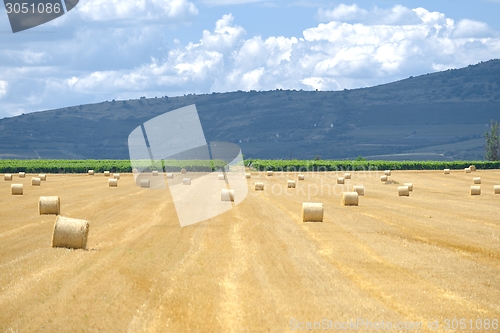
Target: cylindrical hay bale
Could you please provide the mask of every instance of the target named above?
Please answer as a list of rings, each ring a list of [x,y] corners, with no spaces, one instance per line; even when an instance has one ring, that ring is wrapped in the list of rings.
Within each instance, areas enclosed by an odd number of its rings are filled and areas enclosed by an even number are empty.
[[[23,195],[23,184],[11,184],[11,194],[14,195]]]
[[[413,183],[404,183],[404,186],[407,186],[409,191],[411,191],[409,192],[413,191]]]
[[[104,175],[105,177],[109,177],[110,175],[110,171],[104,171]]]
[[[471,171],[470,167],[468,168],[466,168],[464,169],[465,173],[471,173]]]
[[[264,189],[264,183],[262,182],[255,182],[254,187],[255,187],[255,191],[263,191]]]
[[[344,206],[358,206],[359,198],[358,193],[356,192],[343,192],[342,195],[341,204]]]
[[[39,177],[41,181],[46,181],[46,174],[39,174],[38,179]]]
[[[19,172],[19,178],[25,178],[25,172]]]
[[[150,186],[150,180],[148,179],[142,179],[141,182],[141,188],[149,188]]]
[[[345,173],[344,175],[344,179],[351,179],[351,173]]]
[[[246,173],[245,176],[247,178],[251,178],[251,174],[250,173]]]
[[[114,179],[120,179],[120,174],[118,173],[114,173],[113,176]]]
[[[60,200],[58,196],[43,196],[39,198],[39,213],[40,215],[45,214],[52,214],[59,215],[60,213]]]
[[[481,187],[479,186],[471,186],[471,195],[480,195],[481,193]]]
[[[94,170],[88,170],[88,175],[94,175],[95,174]]]
[[[41,181],[40,178],[36,177],[32,177],[31,182],[32,186],[40,186]]]
[[[389,178],[385,175],[383,176],[380,177],[380,178],[382,182],[386,182],[388,179]]]
[[[159,174],[160,173],[156,170],[152,171],[152,173],[153,176],[158,176]]]
[[[225,180],[225,175],[223,174],[218,174],[218,179],[221,180]]]
[[[500,194],[500,185],[495,185],[494,188],[494,194]]]
[[[287,180],[287,188],[295,188],[296,186],[296,181],[294,180]]]
[[[384,173],[384,175],[389,176],[391,176],[391,170],[385,170]]]
[[[235,192],[234,190],[222,189],[221,192],[221,201],[227,201],[234,202]]]
[[[480,177],[476,177],[474,178],[473,179],[473,183],[476,184],[481,184],[481,179]]]
[[[191,185],[191,179],[189,178],[183,178],[183,185]]]
[[[476,171],[476,167],[473,165],[472,165],[469,167],[473,173],[474,172]]]
[[[450,169],[444,169],[444,174],[450,174]]]
[[[399,186],[398,189],[398,196],[409,196],[409,190],[408,186]]]
[[[304,180],[305,179],[305,175],[303,174],[298,174],[298,180]]]
[[[267,171],[267,176],[273,176],[273,171]]]
[[[12,181],[12,174],[4,174],[4,181]]]
[[[181,174],[186,174],[186,172],[187,172],[185,168],[182,168],[181,170]]]
[[[337,177],[337,184],[344,184],[344,178],[343,177],[339,177],[338,179]]]
[[[118,183],[118,179],[114,178],[110,178],[109,180],[108,178],[108,186],[111,187],[117,187]]]
[[[167,173],[167,179],[173,179],[174,178],[174,174],[172,173]]]
[[[323,220],[323,204],[321,203],[312,203],[304,202],[302,206],[302,218],[303,222],[322,222]]]
[[[58,216],[55,222],[53,235],[52,240],[52,247],[63,247],[77,249],[86,249],[89,229],[89,222],[85,220],[79,219],[70,218]]]
[[[359,194],[357,195],[359,196],[364,196],[364,192],[365,192],[364,186],[358,185],[357,186],[353,186],[353,191]]]

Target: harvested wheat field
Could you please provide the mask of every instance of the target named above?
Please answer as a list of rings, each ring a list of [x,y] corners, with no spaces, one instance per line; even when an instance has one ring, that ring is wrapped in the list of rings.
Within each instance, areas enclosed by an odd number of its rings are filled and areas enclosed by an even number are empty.
[[[296,188],[288,188],[286,180],[297,179],[297,174],[274,172],[272,177],[254,171],[248,181],[248,196],[241,204],[219,216],[181,229],[169,191],[142,188],[134,183],[133,174],[122,174],[117,187],[109,187],[107,177],[50,174],[40,186],[30,186],[31,174],[22,179],[13,174],[13,181],[0,181],[0,331],[13,332],[260,332],[317,331],[376,331],[374,325],[393,325],[393,332],[494,332],[494,322],[500,318],[500,195],[494,195],[494,185],[500,185],[500,171],[475,171],[474,176],[481,177],[481,195],[470,196],[471,175],[457,169],[446,175],[439,171],[392,171],[387,184],[379,180],[383,172],[351,172],[351,178],[337,185],[338,173],[306,173],[304,180],[296,183]],[[39,196],[59,196],[61,216],[90,221],[86,251],[50,247],[56,215],[38,215]],[[323,222],[301,222],[303,202],[322,203],[324,208]],[[355,184],[365,186],[358,206],[341,206],[341,192],[351,192]],[[414,184],[409,196],[398,196],[398,187],[407,182]],[[24,195],[10,195],[12,182],[24,185]],[[467,329],[452,330],[453,319],[464,319]],[[255,181],[265,183],[264,191],[254,191]]]

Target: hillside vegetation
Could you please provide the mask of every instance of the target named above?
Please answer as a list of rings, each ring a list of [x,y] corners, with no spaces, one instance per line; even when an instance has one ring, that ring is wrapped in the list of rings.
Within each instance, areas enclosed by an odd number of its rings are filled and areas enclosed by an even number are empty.
[[[218,93],[172,97],[141,98],[136,100],[109,101],[27,114],[0,120],[0,158],[85,159],[129,159],[127,144],[128,135],[135,127],[156,116],[187,105],[196,104],[207,141],[220,141],[238,143],[246,157],[276,159],[311,159],[315,158],[332,159],[355,158],[360,155],[369,159],[434,160],[484,159],[484,134],[491,119],[498,119],[500,114],[500,60],[491,60],[463,68],[428,74],[374,87],[339,91],[295,91],[285,90]]]

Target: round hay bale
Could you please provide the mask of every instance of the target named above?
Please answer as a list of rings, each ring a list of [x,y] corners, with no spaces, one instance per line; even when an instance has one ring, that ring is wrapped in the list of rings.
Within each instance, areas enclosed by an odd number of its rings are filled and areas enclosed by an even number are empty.
[[[296,186],[296,181],[294,180],[287,180],[287,188],[295,188]]]
[[[476,171],[476,167],[474,165],[470,165],[470,167],[469,167],[473,173],[474,172]]]
[[[167,179],[173,179],[174,178],[174,174],[172,173],[167,173]]]
[[[398,196],[409,196],[409,190],[408,186],[399,186],[398,189]]]
[[[218,174],[218,179],[221,180],[225,180],[225,175],[223,174]]]
[[[470,189],[471,195],[480,195],[481,193],[481,187],[479,186],[471,186],[471,191]]]
[[[59,215],[60,213],[60,198],[57,196],[43,196],[39,198],[39,214],[42,215],[48,215],[52,214]]]
[[[474,178],[473,179],[473,183],[476,184],[481,184],[481,179],[480,177],[476,177]]]
[[[407,186],[409,191],[411,191],[409,192],[413,191],[413,184],[411,183],[404,183],[404,186]]]
[[[187,172],[185,168],[182,168],[181,170],[181,174],[186,174],[186,172]]]
[[[12,181],[12,174],[4,174],[4,181]]]
[[[450,174],[450,169],[444,169],[444,174]]]
[[[138,173],[138,169],[134,168],[133,167],[132,172],[133,174],[137,174]]]
[[[464,168],[465,173],[471,173],[471,171],[470,167],[468,168]]]
[[[183,178],[183,185],[191,185],[191,178]]]
[[[384,173],[384,175],[389,176],[391,176],[391,170],[385,170]]]
[[[380,177],[380,178],[382,182],[386,182],[388,179],[389,178],[385,175],[383,176]]]
[[[339,177],[338,179],[337,177],[337,184],[344,184],[344,178],[343,177]]]
[[[267,171],[267,176],[273,176],[273,171]]]
[[[357,195],[359,196],[364,196],[365,191],[364,186],[360,185],[356,185],[358,186],[353,186],[353,191],[359,194]]]
[[[303,174],[298,174],[298,180],[304,180],[305,179],[305,175]]]
[[[155,170],[153,171],[152,172],[152,176],[158,176],[159,175],[159,171]]]
[[[25,172],[19,172],[19,178],[25,178]]]
[[[104,171],[104,175],[105,177],[109,177],[110,175],[110,171]]]
[[[36,177],[32,177],[31,182],[32,186],[40,186],[41,182],[40,178]]]
[[[11,194],[14,195],[23,195],[23,184],[11,184]]]
[[[111,187],[117,187],[118,183],[118,179],[114,178],[110,178],[109,180],[108,178],[108,186]]]
[[[500,194],[500,185],[494,185],[494,194]]]
[[[251,178],[251,174],[250,173],[246,173],[245,176],[247,178]]]
[[[88,175],[94,175],[95,174],[94,170],[88,170]]]
[[[114,173],[113,176],[114,179],[120,179],[120,174],[118,173]]]
[[[351,179],[351,173],[345,173],[344,175],[344,179]]]
[[[86,249],[89,229],[89,222],[85,220],[57,216],[55,222],[52,240],[52,247],[63,247],[77,249]]]
[[[359,198],[359,196],[357,192],[343,192],[342,195],[341,201],[341,205],[346,206],[358,206]]]
[[[142,179],[140,185],[141,183],[141,188],[149,188],[150,186],[150,180],[148,179]]]
[[[40,178],[41,181],[46,181],[46,174],[40,174],[39,173],[38,178]]]
[[[262,182],[255,182],[254,185],[255,191],[263,191],[264,189],[264,183]]]
[[[321,203],[314,203],[304,202],[302,205],[302,218],[303,222],[323,222],[323,204]]]
[[[225,201],[234,202],[235,195],[235,191],[234,190],[222,189],[221,192],[221,201]]]

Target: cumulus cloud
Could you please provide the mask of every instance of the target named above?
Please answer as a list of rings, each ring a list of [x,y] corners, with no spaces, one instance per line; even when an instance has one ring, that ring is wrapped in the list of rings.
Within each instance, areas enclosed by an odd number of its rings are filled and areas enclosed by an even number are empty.
[[[408,8],[401,5],[396,5],[391,8],[382,8],[374,7],[374,9],[370,11],[362,8],[355,4],[349,5],[341,4],[331,9],[318,8],[317,17],[320,21],[333,21],[349,23],[362,23],[368,25],[375,25],[379,24],[390,25],[401,25],[418,24],[420,20],[415,12]]]
[[[0,80],[0,99],[7,94],[7,92],[8,82],[3,80]]]
[[[165,19],[178,21],[182,21],[198,14],[198,9],[192,2],[185,0],[88,0],[84,2],[80,2],[76,8],[80,14],[84,19],[96,21],[127,20],[156,20]]]
[[[334,90],[370,86],[438,70],[461,67],[497,57],[500,52],[500,35],[482,22],[463,19],[456,22],[442,13],[429,11],[424,8],[410,8],[399,6],[383,9],[376,8],[367,9],[354,5],[340,5],[330,9],[322,9],[317,12],[326,21],[303,30],[302,36],[250,36],[232,14],[221,15],[212,28],[200,32],[198,41],[183,43],[176,39],[171,45],[164,41],[161,26],[153,25],[108,28],[104,31],[95,29],[80,29],[73,39],[50,44],[50,51],[36,48],[0,51],[0,63],[5,64],[9,53],[18,56],[20,63],[10,67],[0,65],[0,71],[9,81],[7,96],[7,83],[0,84],[1,112],[5,113],[22,108],[30,111],[106,100],[144,96],[181,95],[185,93],[203,93],[242,90],[302,89]],[[151,8],[152,0],[141,0],[134,3],[144,19]],[[128,0],[123,0],[123,18],[130,17]],[[113,6],[111,12],[121,6],[117,2],[109,1]],[[190,4],[186,1],[178,0],[178,4]],[[174,1],[163,1],[171,5]]]

